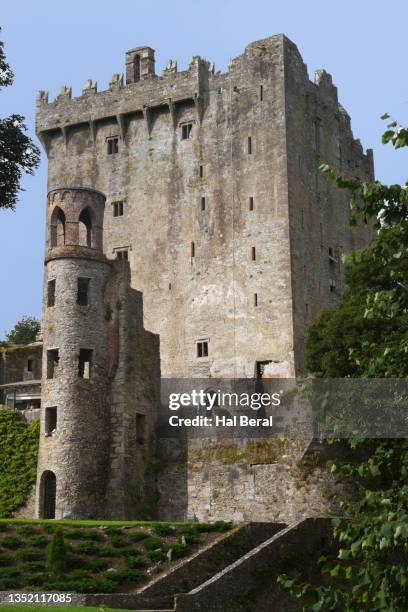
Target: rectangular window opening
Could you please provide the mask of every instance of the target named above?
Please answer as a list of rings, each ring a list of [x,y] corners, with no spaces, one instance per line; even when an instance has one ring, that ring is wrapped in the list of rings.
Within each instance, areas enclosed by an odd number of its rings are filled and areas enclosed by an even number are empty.
[[[204,168],[202,164],[200,164],[199,167],[199,177],[202,178],[203,178],[204,174]]]
[[[334,280],[335,279],[330,279],[330,292],[335,292],[336,290],[336,284]]]
[[[208,340],[200,340],[196,342],[197,350],[197,358],[201,358],[208,357]]]
[[[203,197],[201,197],[201,210],[204,211],[206,210],[206,199],[203,195]]]
[[[144,444],[145,440],[145,415],[141,414],[136,414],[136,440],[138,444]]]
[[[57,407],[47,407],[45,411],[45,433],[50,436],[57,432]]]
[[[34,360],[32,359],[28,359],[27,362],[27,371],[29,372],[33,372],[33,368]]]
[[[263,101],[264,97],[263,85],[260,85],[260,101]]]
[[[186,123],[181,126],[181,139],[184,140],[190,139],[192,136],[192,132],[193,124],[191,123]]]
[[[54,279],[49,281],[48,280],[47,293],[47,307],[51,307],[55,305],[55,296],[56,280]]]
[[[250,135],[248,138],[247,147],[247,151],[249,155],[252,154],[252,139]]]
[[[254,197],[250,196],[252,197],[249,197],[249,210],[252,211],[254,210]]]
[[[124,260],[128,261],[129,257],[128,256],[128,249],[119,249],[115,251],[116,253],[116,258],[120,260]]]
[[[107,147],[107,154],[110,155],[118,153],[119,149],[119,138],[115,136],[116,137],[109,137],[106,139]]]
[[[77,305],[88,305],[88,298],[90,279],[88,278],[83,278],[79,277],[77,280]]]
[[[107,154],[110,155],[118,153],[119,147],[119,138],[117,137],[109,137],[106,139],[107,145]]]
[[[191,242],[191,258],[194,258],[195,256],[195,243],[193,242]]]
[[[115,217],[119,217],[124,215],[124,202],[122,201],[117,201],[112,203],[113,207],[113,216]]]
[[[258,294],[256,293],[254,293],[254,306],[257,307],[258,305]]]
[[[47,379],[51,379],[56,378],[59,364],[59,349],[51,349],[47,351]]]
[[[256,261],[256,248],[254,247],[252,247],[251,252],[252,261]]]
[[[90,349],[80,349],[79,355],[78,368],[78,377],[86,379],[90,379],[92,375],[92,361],[93,351]]]

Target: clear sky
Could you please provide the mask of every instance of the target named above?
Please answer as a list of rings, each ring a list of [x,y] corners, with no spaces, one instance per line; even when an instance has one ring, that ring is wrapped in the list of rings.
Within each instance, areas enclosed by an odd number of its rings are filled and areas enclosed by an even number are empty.
[[[179,69],[185,69],[191,55],[200,55],[215,62],[217,69],[226,70],[229,59],[239,55],[249,42],[283,32],[297,44],[312,78],[314,69],[324,68],[331,73],[339,92],[339,99],[351,116],[354,135],[361,139],[363,146],[373,148],[377,178],[385,182],[400,182],[408,179],[407,152],[395,152],[379,143],[384,124],[378,118],[386,111],[408,125],[407,31],[408,15],[407,0],[279,0],[70,0],[66,2],[55,0],[1,0],[0,21],[7,58],[15,73],[15,85],[0,92],[0,117],[15,112],[25,115],[30,134],[34,135],[35,96],[38,89],[48,90],[52,101],[63,84],[72,85],[73,96],[80,95],[85,81],[90,78],[97,80],[99,90],[106,89],[112,73],[124,71],[124,51],[139,45],[148,45],[156,49],[156,72],[160,73],[169,58],[178,59]],[[44,220],[47,161],[43,151],[41,167],[33,177],[26,177],[16,213],[0,210],[0,339],[23,314],[40,316],[41,306],[44,244]]]

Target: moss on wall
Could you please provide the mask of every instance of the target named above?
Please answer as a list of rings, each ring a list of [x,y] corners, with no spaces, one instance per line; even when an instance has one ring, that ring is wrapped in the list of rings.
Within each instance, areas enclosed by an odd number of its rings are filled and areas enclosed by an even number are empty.
[[[0,409],[0,518],[9,517],[26,502],[30,490],[36,479],[37,460],[39,437],[39,420],[29,424],[22,420],[18,412],[10,409]]]

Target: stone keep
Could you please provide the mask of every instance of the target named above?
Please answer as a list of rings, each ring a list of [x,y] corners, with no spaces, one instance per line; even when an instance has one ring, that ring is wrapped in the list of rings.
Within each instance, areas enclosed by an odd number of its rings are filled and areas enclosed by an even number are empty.
[[[154,73],[154,50],[142,46],[126,53],[126,80],[114,74],[108,89],[97,93],[94,81],[88,81],[81,97],[72,98],[69,86],[51,103],[44,91],[38,95],[37,132],[48,153],[48,188],[70,184],[96,188],[107,195],[104,234],[104,255],[113,259],[120,250],[128,251],[132,286],[144,294],[145,327],[160,335],[162,374],[167,377],[251,377],[261,369],[268,375],[292,376],[304,370],[304,336],[306,327],[322,308],[334,305],[341,290],[340,253],[364,246],[370,238],[369,227],[351,231],[348,225],[348,196],[327,183],[318,170],[319,163],[329,163],[346,175],[373,178],[372,152],[365,153],[351,131],[349,117],[338,101],[336,88],[327,72],[318,70],[312,83],[296,46],[282,34],[250,44],[242,55],[232,60],[226,73],[215,72],[214,65],[195,55],[186,71],[177,71],[177,63],[170,60],[161,77]],[[197,342],[208,341],[208,356],[198,357]],[[114,217],[115,203],[123,202],[123,215]]]
[[[304,340],[306,328],[324,307],[335,306],[342,289],[341,253],[365,247],[372,237],[369,226],[350,230],[348,196],[326,181],[317,168],[327,162],[346,176],[371,180],[374,176],[372,151],[365,152],[352,134],[349,115],[339,103],[330,74],[318,69],[312,83],[296,46],[282,34],[249,44],[243,54],[232,60],[226,72],[215,72],[214,65],[195,55],[186,70],[178,71],[176,60],[169,60],[161,76],[155,74],[154,50],[140,46],[126,53],[126,75],[113,74],[107,90],[98,92],[96,82],[87,80],[81,96],[75,98],[67,85],[51,103],[45,91],[38,94],[36,128],[48,156],[48,195],[65,215],[65,244],[61,246],[61,220],[49,204],[49,239],[55,242],[47,253],[46,285],[60,265],[66,299],[60,308],[44,306],[44,352],[59,349],[60,382],[44,379],[42,427],[37,501],[40,514],[47,511],[44,483],[49,472],[57,474],[56,515],[97,516],[103,497],[105,518],[137,517],[138,504],[150,504],[148,491],[161,496],[155,510],[161,518],[182,518],[193,515],[201,519],[292,520],[310,514],[325,514],[335,487],[323,472],[300,473],[297,467],[308,452],[308,443],[287,442],[271,450],[269,460],[254,464],[245,446],[224,452],[206,452],[192,446],[171,453],[163,443],[155,455],[154,424],[159,338],[161,375],[168,378],[214,378],[293,377],[305,371]],[[94,275],[100,287],[106,279],[102,309],[89,319],[89,327],[73,305],[77,277]],[[67,402],[67,432],[47,436],[46,409]],[[78,381],[80,349],[93,350],[95,379]],[[133,421],[138,410],[145,417],[153,441],[140,449]],[[73,215],[56,201],[64,197],[73,205],[78,197],[93,214],[81,218],[81,230],[75,226],[83,209],[78,204]],[[145,474],[151,458],[162,466],[154,484]],[[89,218],[96,220],[95,244],[87,245]],[[102,227],[100,191],[106,196],[102,239],[97,238]],[[117,312],[115,305],[120,285],[126,307]],[[114,317],[107,332],[103,312],[108,306]],[[85,415],[78,405],[89,400],[96,409]],[[88,467],[85,457],[96,444],[95,463]],[[91,496],[84,501],[84,478],[90,485]],[[82,185],[83,189],[59,189],[61,185]],[[116,359],[114,375],[106,360]],[[62,249],[68,256],[52,258]],[[237,456],[237,465],[230,464],[230,456]],[[95,392],[87,399],[91,383]]]
[[[38,468],[37,501],[37,515],[47,518],[60,517],[86,518],[135,515],[137,502],[142,503],[149,486],[144,477],[144,467],[153,448],[154,388],[151,392],[152,401],[146,400],[146,387],[137,368],[130,372],[129,365],[132,356],[138,356],[151,371],[150,387],[159,377],[153,356],[149,361],[148,351],[158,355],[158,346],[151,334],[144,334],[140,304],[129,286],[128,264],[124,261],[108,261],[102,250],[105,196],[92,188],[62,187],[49,191],[47,201],[47,238],[45,268],[43,321],[43,359],[41,433]],[[132,458],[127,460],[130,447]]]

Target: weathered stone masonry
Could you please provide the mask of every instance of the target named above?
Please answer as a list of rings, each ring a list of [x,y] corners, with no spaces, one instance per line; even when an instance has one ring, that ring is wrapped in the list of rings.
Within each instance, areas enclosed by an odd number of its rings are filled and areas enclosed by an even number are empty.
[[[57,512],[75,512],[75,502],[81,503],[83,476],[95,487],[93,501],[84,502],[89,514],[97,513],[102,502],[96,491],[104,491],[112,517],[133,516],[150,484],[147,467],[156,456],[153,444],[142,446],[133,437],[135,412],[146,412],[153,432],[158,347],[156,334],[160,336],[161,375],[168,378],[213,377],[296,376],[304,371],[304,336],[307,325],[323,308],[336,304],[342,288],[341,253],[365,246],[370,240],[370,228],[349,229],[348,196],[327,183],[318,170],[319,163],[329,163],[346,175],[373,179],[372,151],[365,152],[352,134],[349,116],[339,103],[330,75],[319,69],[312,83],[296,46],[282,34],[251,43],[223,74],[203,58],[193,57],[187,70],[178,72],[176,62],[171,60],[160,77],[155,74],[154,50],[140,46],[126,54],[126,79],[114,74],[106,91],[97,92],[96,82],[87,81],[81,97],[73,97],[67,85],[53,102],[41,91],[37,101],[37,132],[47,152],[49,163],[48,185],[52,202],[61,197],[98,200],[95,190],[106,195],[103,231],[94,251],[86,246],[86,216],[77,242],[70,237],[75,228],[66,217],[66,245],[57,245],[62,233],[50,207],[49,229],[57,243],[47,255],[46,281],[62,274],[67,300],[53,317],[49,306],[44,309],[44,349],[60,348],[61,380],[52,384],[43,377],[43,410],[61,401],[75,440],[82,436],[81,452],[96,453],[96,465],[88,467],[65,447],[63,438],[42,438],[39,472],[60,468],[62,478],[77,474],[79,491],[57,494]],[[208,463],[200,449],[191,447],[159,460],[163,470],[158,479],[161,515],[171,518],[192,514],[205,519],[286,520],[323,512],[332,497],[332,484],[321,471],[298,475],[297,468],[309,445],[294,441],[267,463],[230,465],[219,453]],[[76,275],[95,277],[102,305],[89,319],[82,319],[71,303]],[[79,347],[92,349],[99,370],[94,382],[96,392],[87,397],[88,381],[75,379]],[[96,227],[102,229],[102,204],[95,212]],[[114,358],[120,363],[113,374],[108,362]],[[98,432],[98,442],[87,434],[92,428]],[[84,190],[60,189],[64,185],[89,188]],[[90,401],[84,414],[77,404]],[[175,492],[173,482],[182,482],[182,489]],[[246,453],[244,440],[236,454]],[[110,309],[107,325],[106,302]]]

